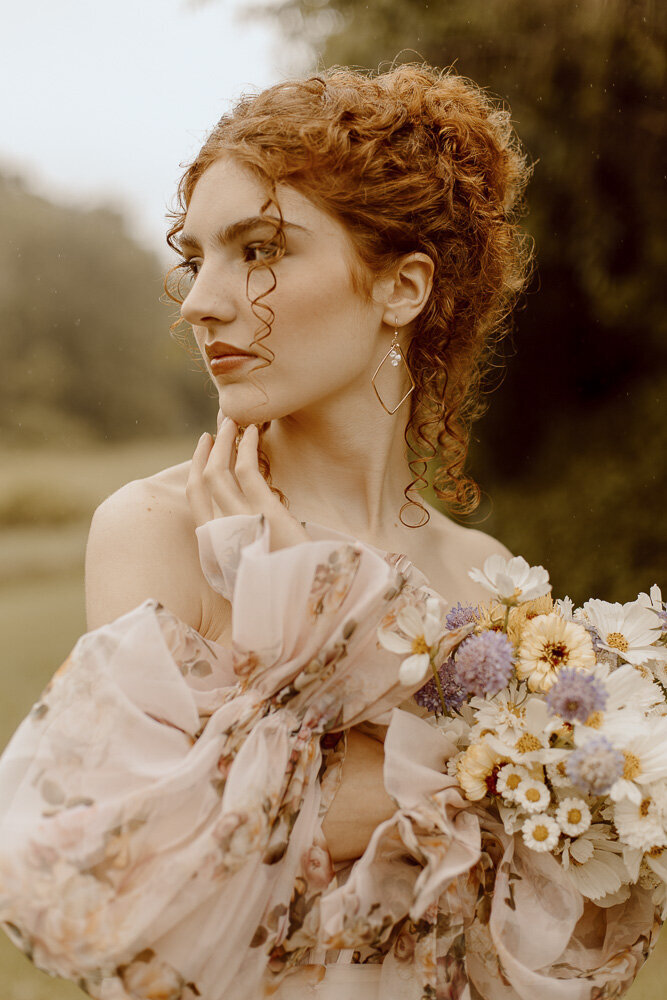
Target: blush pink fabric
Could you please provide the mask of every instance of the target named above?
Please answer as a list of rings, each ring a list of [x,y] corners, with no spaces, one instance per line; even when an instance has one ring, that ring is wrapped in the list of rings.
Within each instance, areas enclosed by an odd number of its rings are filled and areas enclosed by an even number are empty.
[[[202,567],[211,585],[233,603],[232,649],[211,643],[151,599],[112,623],[83,636],[15,734],[0,760],[0,924],[40,969],[76,982],[98,1000],[306,1000],[420,1000],[424,997],[496,1000],[593,1000],[630,984],[655,941],[660,923],[647,891],[635,886],[626,901],[605,911],[590,905],[566,882],[557,860],[532,854],[464,797],[445,766],[455,747],[448,737],[408,710],[411,691],[397,682],[401,658],[379,646],[375,629],[408,603],[421,608],[434,593],[423,574],[407,560],[309,522],[309,542],[271,553],[268,528],[261,517],[236,516],[212,521],[197,530]],[[362,859],[334,869],[320,825],[337,790],[349,726],[372,723],[385,737],[385,786],[397,805],[395,815],[377,828]]]

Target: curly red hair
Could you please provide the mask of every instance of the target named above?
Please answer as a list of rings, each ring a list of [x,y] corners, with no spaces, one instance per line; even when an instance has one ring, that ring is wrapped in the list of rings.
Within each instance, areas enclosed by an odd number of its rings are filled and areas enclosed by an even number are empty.
[[[277,183],[291,185],[346,226],[358,258],[350,269],[355,289],[369,296],[374,277],[387,273],[404,254],[419,250],[434,261],[433,287],[426,306],[414,322],[407,360],[416,385],[404,437],[414,457],[409,464],[414,479],[404,488],[408,507],[412,490],[426,488],[428,463],[437,465],[432,484],[436,496],[449,510],[468,514],[479,505],[480,487],[464,470],[472,423],[487,409],[482,396],[483,377],[491,370],[498,343],[507,331],[509,313],[528,276],[532,245],[517,223],[530,170],[511,123],[510,114],[473,83],[450,70],[441,71],[424,64],[407,64],[378,75],[337,66],[307,79],[284,82],[243,98],[218,123],[181,179],[167,242],[175,249],[194,187],[207,167],[223,154],[231,153],[261,178],[268,195],[263,211],[272,203],[281,214],[275,191]],[[268,310],[260,340],[270,332],[273,313],[268,303],[253,302],[253,308]],[[262,454],[263,470],[270,483],[268,463]],[[178,302],[179,292],[168,292]]]

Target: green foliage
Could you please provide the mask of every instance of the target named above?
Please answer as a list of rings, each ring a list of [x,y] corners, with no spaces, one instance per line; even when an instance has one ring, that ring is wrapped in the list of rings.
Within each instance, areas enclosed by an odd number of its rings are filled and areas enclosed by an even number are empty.
[[[165,436],[195,426],[210,410],[205,375],[196,373],[197,365],[170,337],[169,326],[175,310],[162,304],[162,269],[156,257],[127,236],[121,216],[108,209],[87,210],[57,205],[33,194],[16,178],[0,177],[0,224],[5,238],[0,246],[0,299],[4,319],[0,328],[0,427],[6,440],[24,443],[95,438],[114,440],[142,436]]]

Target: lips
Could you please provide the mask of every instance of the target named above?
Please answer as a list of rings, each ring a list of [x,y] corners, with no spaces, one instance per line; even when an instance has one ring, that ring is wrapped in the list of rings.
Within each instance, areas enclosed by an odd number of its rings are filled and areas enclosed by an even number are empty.
[[[205,350],[209,361],[230,356],[239,357],[250,357],[257,356],[252,353],[230,344],[217,341],[209,345],[205,345]]]

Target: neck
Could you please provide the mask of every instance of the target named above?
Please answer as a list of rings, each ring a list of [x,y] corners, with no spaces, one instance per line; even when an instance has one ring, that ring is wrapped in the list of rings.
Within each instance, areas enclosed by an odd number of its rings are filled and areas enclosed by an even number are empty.
[[[301,520],[309,520],[360,536],[381,537],[383,531],[400,527],[399,510],[405,501],[404,490],[410,479],[404,434],[408,411],[407,403],[393,415],[386,414],[375,397],[338,400],[307,409],[273,421],[264,436],[263,447],[270,461],[272,482],[283,491],[290,501],[290,511]]]

